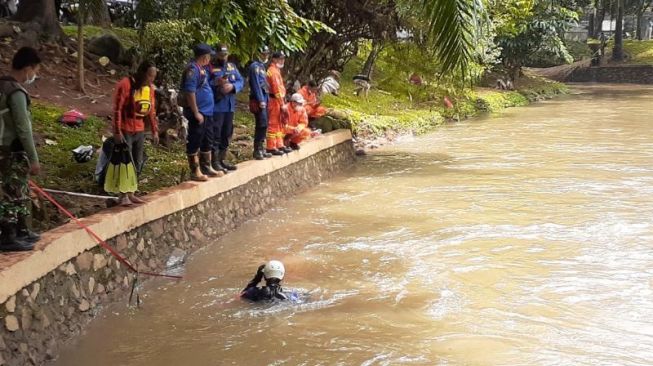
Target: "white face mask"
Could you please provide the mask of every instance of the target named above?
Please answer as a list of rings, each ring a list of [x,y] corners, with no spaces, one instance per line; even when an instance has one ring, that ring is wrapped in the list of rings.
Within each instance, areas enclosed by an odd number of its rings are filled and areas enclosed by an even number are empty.
[[[30,84],[34,83],[34,80],[35,82],[37,76],[35,72],[30,79],[29,77],[25,82],[24,84],[26,85],[30,85]]]
[[[284,65],[283,63],[277,63],[276,65],[279,69],[283,69]]]

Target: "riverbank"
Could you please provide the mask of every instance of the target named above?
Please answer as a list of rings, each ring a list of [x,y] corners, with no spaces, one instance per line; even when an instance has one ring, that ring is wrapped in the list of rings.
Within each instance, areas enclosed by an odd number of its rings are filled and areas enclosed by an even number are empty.
[[[140,272],[162,272],[168,269],[166,262],[172,253],[188,253],[233,230],[248,220],[265,212],[282,202],[352,166],[355,160],[350,131],[342,130],[326,134],[302,145],[302,149],[281,157],[262,161],[250,161],[239,164],[239,169],[222,178],[203,183],[188,182],[147,195],[147,204],[130,208],[115,207],[83,219],[83,223],[124,257]],[[0,255],[0,366],[37,365],[56,357],[58,347],[65,341],[78,334],[95,315],[103,304],[124,299],[133,281],[132,272],[104,249],[84,230],[71,222],[43,234],[34,251],[23,253],[7,253]]]

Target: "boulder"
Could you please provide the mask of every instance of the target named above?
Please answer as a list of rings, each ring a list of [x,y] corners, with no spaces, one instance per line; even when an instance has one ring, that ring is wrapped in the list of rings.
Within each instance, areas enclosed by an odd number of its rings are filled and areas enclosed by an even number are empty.
[[[115,36],[111,34],[104,34],[104,35],[92,38],[88,43],[87,48],[89,52],[99,56],[104,56],[109,58],[113,63],[117,64],[121,63],[125,50],[120,40]]]

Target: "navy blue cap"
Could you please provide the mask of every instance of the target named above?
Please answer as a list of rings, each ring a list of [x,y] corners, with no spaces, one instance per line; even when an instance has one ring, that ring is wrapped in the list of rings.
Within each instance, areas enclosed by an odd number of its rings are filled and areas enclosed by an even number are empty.
[[[228,46],[224,44],[220,44],[216,46],[216,52],[219,54],[228,54],[229,52]]]
[[[194,54],[196,58],[199,57],[203,56],[208,54],[215,55],[215,52],[213,48],[206,44],[202,43],[203,44],[198,44],[194,49]]]
[[[267,45],[263,45],[259,50],[259,52],[264,54],[268,54],[270,53],[270,49]]]
[[[275,59],[281,58],[285,58],[286,56],[284,52],[282,51],[277,51],[273,53],[272,52],[271,58]]]

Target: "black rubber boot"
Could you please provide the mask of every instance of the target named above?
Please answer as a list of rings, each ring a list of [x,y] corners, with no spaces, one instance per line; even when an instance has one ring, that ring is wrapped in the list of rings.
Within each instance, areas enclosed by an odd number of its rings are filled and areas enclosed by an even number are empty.
[[[294,150],[290,147],[287,146],[283,147],[284,154],[285,152],[286,154],[291,152]]]
[[[293,150],[300,150],[300,146],[297,144],[293,142],[290,142],[289,147]]]
[[[265,158],[265,156],[264,156],[261,144],[255,141],[253,155],[254,159],[259,160],[264,160]]]
[[[40,235],[30,230],[27,224],[27,216],[21,216],[18,218],[17,229],[17,239],[30,243],[35,243],[40,240]]]
[[[228,171],[221,163],[220,158],[219,160],[219,155],[216,151],[212,151],[212,166],[214,170],[219,171],[220,171],[226,174]]]
[[[17,224],[11,223],[3,223],[0,227],[0,251],[5,252],[9,252],[28,251],[33,250],[34,244],[17,238]]]
[[[219,161],[222,166],[228,170],[231,171],[237,170],[236,166],[226,161],[227,150],[220,150],[219,153]]]
[[[212,161],[211,152],[200,152],[200,169],[203,174],[209,177],[220,177],[225,174],[221,171],[212,169]]]
[[[284,155],[284,152],[280,150],[276,149],[272,150],[268,149],[267,152],[268,153],[274,156],[280,156]]]

